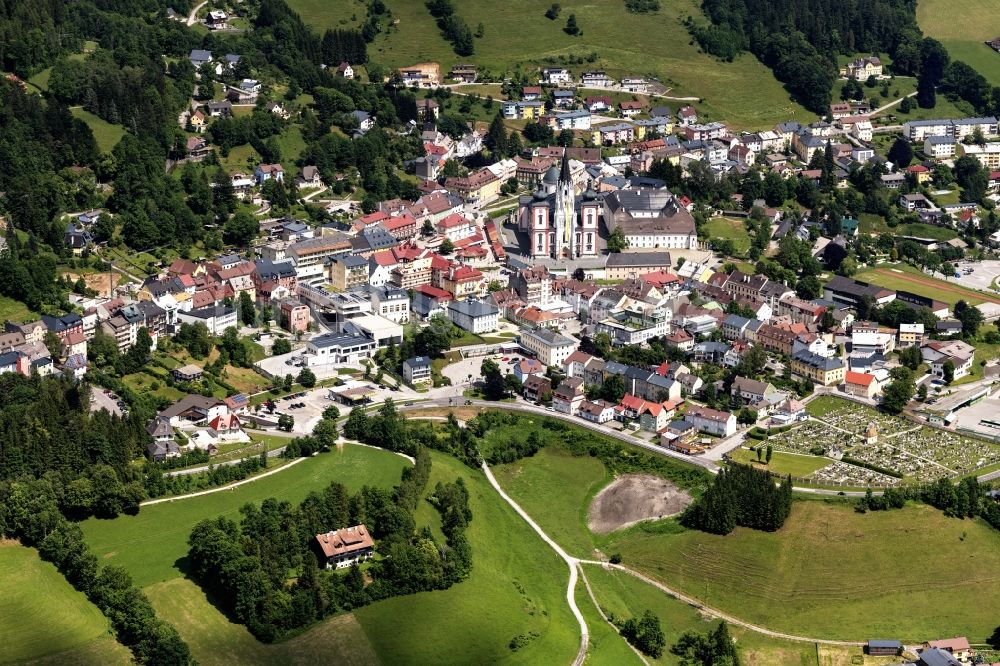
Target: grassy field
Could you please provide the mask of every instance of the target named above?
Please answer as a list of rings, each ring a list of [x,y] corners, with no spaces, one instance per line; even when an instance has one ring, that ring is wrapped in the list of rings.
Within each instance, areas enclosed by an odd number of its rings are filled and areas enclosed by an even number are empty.
[[[756,453],[743,448],[732,450],[731,456],[735,461],[750,464],[761,469],[766,469],[772,472],[784,475],[790,474],[795,477],[806,477],[821,468],[831,463],[831,460],[824,457],[807,455],[803,455],[774,451],[769,464],[758,463]]]
[[[948,50],[953,60],[962,60],[973,67],[994,85],[1000,85],[1000,55],[985,45],[984,41],[1000,36],[1000,0],[921,0],[917,5],[917,17],[919,25],[927,36],[940,40]]]
[[[596,53],[596,60],[579,65],[575,69],[605,69],[611,76],[636,75],[656,77],[671,89],[667,95],[699,97],[703,100],[698,106],[703,115],[741,127],[768,128],[780,120],[811,120],[815,117],[793,102],[770,71],[747,53],[727,64],[701,52],[681,23],[688,15],[701,16],[697,3],[687,0],[665,3],[660,13],[649,15],[627,13],[621,3],[608,0],[563,8],[561,19],[549,22],[543,15],[546,5],[530,0],[516,0],[499,4],[485,0],[465,0],[455,6],[474,31],[483,22],[484,37],[475,41],[475,56],[458,57],[444,40],[423,3],[398,0],[388,0],[387,5],[399,23],[386,29],[369,48],[370,60],[394,68],[425,61],[438,62],[444,74],[458,61],[471,61],[484,69],[499,73],[519,67],[530,69],[571,56],[583,58]],[[357,24],[366,15],[358,0],[291,0],[290,4],[315,28]],[[574,13],[584,36],[573,38],[562,31],[568,14]],[[677,106],[677,100],[661,100],[666,104]]]
[[[352,615],[348,614],[334,617],[287,641],[276,644],[262,644],[242,625],[234,623],[209,602],[201,588],[189,579],[179,578],[149,586],[145,591],[156,608],[159,616],[173,624],[190,647],[199,664],[226,666],[233,663],[273,665],[324,663],[333,654],[338,662],[349,666],[364,666],[380,663],[368,639]]]
[[[620,620],[640,615],[646,610],[652,610],[660,620],[668,647],[674,644],[685,631],[705,631],[715,626],[701,615],[698,610],[679,600],[672,598],[656,588],[624,572],[609,570],[593,565],[583,566],[583,572],[589,582],[595,596],[606,615]],[[649,660],[657,664],[678,664],[678,658],[667,651],[659,660]]]
[[[64,658],[63,663],[129,663],[129,652],[108,635],[108,622],[98,608],[72,587],[51,563],[41,560],[36,550],[5,542],[0,544],[0,578],[3,582],[3,592],[0,596],[0,662],[42,659],[47,656]]]
[[[81,524],[88,543],[102,561],[126,567],[139,585],[144,586],[181,576],[183,563],[187,550],[187,539],[193,526],[202,519],[223,515],[237,518],[239,506],[272,497],[298,502],[313,490],[320,490],[332,481],[342,482],[353,493],[366,484],[389,488],[398,483],[401,470],[407,463],[403,458],[384,451],[358,446],[347,445],[342,449],[304,461],[285,471],[235,489],[193,498],[143,507],[138,516],[121,516],[113,520],[91,519]]]
[[[383,664],[493,663],[565,663],[571,661],[578,647],[578,628],[565,601],[567,573],[565,565],[497,495],[479,472],[473,471],[452,458],[434,453],[429,490],[439,481],[453,481],[457,476],[463,479],[469,491],[473,519],[467,533],[474,554],[473,568],[470,578],[448,590],[424,593],[386,600],[357,610],[355,614]],[[539,635],[515,652],[508,647],[512,638],[534,632]],[[417,524],[424,524],[427,514],[421,510],[417,515]]]
[[[604,610],[618,618],[625,618],[639,615],[646,610],[652,610],[660,620],[669,648],[687,631],[705,632],[715,628],[719,622],[678,600],[626,573],[587,565],[584,570],[595,596]],[[731,624],[729,628],[744,664],[772,664],[813,666],[817,664],[816,646],[812,643],[787,641],[762,635]],[[673,665],[680,663],[678,657],[667,651],[658,659],[649,661],[654,664]],[[862,654],[859,648],[849,651],[853,654]]]
[[[736,616],[783,632],[817,637],[863,640],[871,636],[889,635],[907,641],[918,641],[932,635],[968,635],[973,642],[982,642],[996,627],[995,609],[1000,601],[997,570],[1000,565],[1000,534],[982,522],[951,519],[923,504],[889,512],[858,514],[851,507],[820,502],[797,502],[785,526],[774,534],[739,528],[725,538],[688,530],[663,535],[655,524],[629,530],[612,544],[624,557],[624,563]],[[941,604],[941,598],[977,598],[977,604]],[[940,547],[922,548],[919,543],[933,543]]]
[[[923,223],[911,223],[890,227],[886,224],[884,218],[874,215],[862,215],[859,228],[859,233],[874,234],[890,234],[894,236],[911,236],[923,238],[928,238],[938,241],[943,241],[958,238],[958,233],[950,228]],[[939,197],[939,203],[947,203],[941,202]]]
[[[989,302],[1000,303],[1000,299],[959,285],[926,275],[916,268],[906,264],[895,264],[866,269],[855,275],[855,279],[890,289],[907,291],[952,305],[961,299],[973,305]]]
[[[499,483],[546,531],[548,535],[568,552],[579,557],[589,557],[597,544],[595,537],[586,527],[588,510],[592,497],[611,479],[603,463],[589,456],[573,456],[559,446],[547,446],[530,458],[525,458],[511,464],[496,466],[493,471]]]
[[[101,118],[87,111],[81,107],[73,107],[71,110],[72,115],[85,121],[90,128],[92,132],[100,150],[104,153],[109,153],[124,135],[125,131],[123,127],[109,123]]]
[[[16,300],[6,296],[0,296],[0,320],[5,321],[25,321],[35,319],[38,315],[32,311],[24,304]]]
[[[617,630],[604,621],[590,597],[582,580],[578,582],[575,592],[575,599],[588,626],[589,634],[589,640],[587,657],[585,664],[592,666],[609,666],[630,665],[637,666],[642,663],[638,657],[628,646],[626,641],[618,634]]]
[[[705,224],[703,228],[709,240],[722,239],[731,239],[734,243],[736,253],[742,256],[747,252],[750,246],[750,237],[742,220],[723,217],[716,217],[711,219]]]

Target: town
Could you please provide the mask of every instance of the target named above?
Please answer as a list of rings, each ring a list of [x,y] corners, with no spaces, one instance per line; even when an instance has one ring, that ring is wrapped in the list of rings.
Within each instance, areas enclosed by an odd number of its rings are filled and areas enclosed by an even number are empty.
[[[562,51],[503,65],[494,51],[500,23],[458,3],[351,2],[337,21],[299,0],[149,2],[145,10],[84,0],[65,17],[44,11],[46,31],[65,24],[65,43],[14,37],[18,48],[0,54],[0,151],[12,165],[0,186],[0,570],[29,572],[0,614],[0,662],[54,658],[159,664],[296,661],[319,651],[363,663],[492,663],[509,659],[587,663],[1000,664],[1000,632],[987,576],[999,564],[1000,492],[1000,87],[984,61],[996,65],[997,38],[981,36],[960,49],[929,30],[919,11],[899,9],[891,39],[865,28],[821,45],[812,26],[797,24],[784,43],[755,0],[731,12],[712,0],[680,20],[660,0],[625,0],[608,15],[681,31],[705,72],[747,72],[749,58],[782,96],[764,111],[742,112],[718,89],[692,87],[687,73],[610,54],[593,10],[556,4],[524,10]],[[420,16],[436,46],[401,46]],[[47,646],[33,627],[44,620],[70,627]],[[12,35],[35,27],[36,17],[0,17]],[[841,8],[857,26],[876,21],[871,9]],[[59,608],[49,620],[37,595],[48,585]],[[952,594],[962,608],[945,614],[935,597]],[[948,546],[917,559],[920,540]]]

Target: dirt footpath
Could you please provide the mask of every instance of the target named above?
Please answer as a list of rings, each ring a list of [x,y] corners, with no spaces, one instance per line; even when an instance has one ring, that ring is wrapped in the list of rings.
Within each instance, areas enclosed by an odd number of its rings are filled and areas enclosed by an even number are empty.
[[[671,482],[651,474],[627,474],[619,477],[595,496],[590,508],[588,518],[588,526],[591,531],[601,534],[605,534],[641,521],[666,517],[678,514],[693,500],[690,496]]]

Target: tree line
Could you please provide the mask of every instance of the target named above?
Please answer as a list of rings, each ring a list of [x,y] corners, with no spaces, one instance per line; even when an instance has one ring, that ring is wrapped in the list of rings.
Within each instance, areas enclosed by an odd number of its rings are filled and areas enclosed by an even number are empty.
[[[148,440],[142,410],[132,411],[125,417],[109,414],[106,410],[90,413],[90,385],[59,376],[25,377],[16,373],[6,373],[0,377],[0,479],[44,478],[50,482],[59,508],[75,518],[97,515],[110,518],[122,512],[137,512],[139,502],[146,498],[140,470],[129,464],[144,453]]]
[[[391,491],[367,486],[351,496],[343,485],[334,481],[321,492],[313,491],[297,506],[269,497],[259,507],[250,503],[240,508],[240,523],[223,517],[198,522],[189,537],[191,574],[220,600],[225,609],[262,641],[276,641],[339,610],[349,610],[385,598],[426,590],[445,589],[468,576],[471,569],[471,550],[463,534],[472,516],[468,506],[468,493],[461,479],[449,484],[438,483],[428,500],[441,514],[446,543],[438,543],[428,528],[416,529],[413,513],[425,491],[431,469],[429,450],[421,447],[416,453],[414,467],[405,469],[399,485]],[[365,575],[357,564],[344,573],[325,570],[316,550],[315,535],[363,523],[376,541],[376,550],[385,557],[366,566]],[[294,571],[294,583],[288,584],[289,572]]]
[[[732,60],[741,52],[749,50],[773,70],[776,76],[797,100],[812,111],[825,115],[830,102],[830,92],[837,73],[836,55],[860,52],[893,52],[920,37],[912,4],[902,0],[879,0],[863,3],[829,3],[822,0],[777,0],[707,0],[701,5],[711,22],[707,27],[689,19],[689,29],[705,50],[721,58]]]
[[[686,508],[680,520],[684,526],[716,534],[728,534],[738,526],[767,531],[774,531],[780,528],[790,514],[792,502],[792,486],[790,476],[777,485],[769,473],[749,466],[733,464],[720,471],[706,492]]]
[[[36,547],[43,558],[53,563],[73,587],[85,594],[108,618],[119,642],[128,647],[138,663],[160,666],[185,666],[191,662],[190,650],[172,625],[157,617],[152,605],[124,568],[112,565],[101,567],[97,557],[89,550],[79,526],[64,517],[56,484],[49,478],[30,480],[0,481],[0,535],[19,540],[25,545]]]

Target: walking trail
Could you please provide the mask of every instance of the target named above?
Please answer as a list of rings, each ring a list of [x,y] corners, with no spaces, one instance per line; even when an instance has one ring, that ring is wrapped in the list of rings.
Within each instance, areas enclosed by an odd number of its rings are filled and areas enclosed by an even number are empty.
[[[576,618],[580,628],[581,636],[580,646],[576,657],[573,662],[573,666],[580,666],[586,657],[589,641],[589,631],[585,620],[575,601],[575,589],[578,577],[577,559],[570,556],[553,540],[544,532],[541,528],[513,499],[509,497],[496,480],[487,464],[483,461],[482,468],[487,479],[496,491],[528,524],[568,565],[570,572],[566,598],[571,611]]]
[[[585,658],[589,641],[589,632],[585,621],[575,601],[574,591],[579,574],[583,575],[584,581],[593,601],[593,596],[585,576],[578,567],[585,564],[611,568],[625,572],[660,590],[666,594],[699,609],[703,613],[731,624],[743,627],[764,635],[780,639],[818,644],[853,647],[865,645],[863,642],[833,640],[799,636],[771,630],[742,620],[722,611],[705,606],[702,602],[666,586],[654,579],[620,564],[612,564],[600,561],[575,558],[566,553],[559,544],[549,537],[524,509],[519,506],[499,485],[487,464],[483,462],[482,468],[489,482],[497,492],[560,557],[566,562],[570,569],[570,577],[567,592],[567,601],[580,626],[581,636],[581,644],[573,666],[580,666]]]

